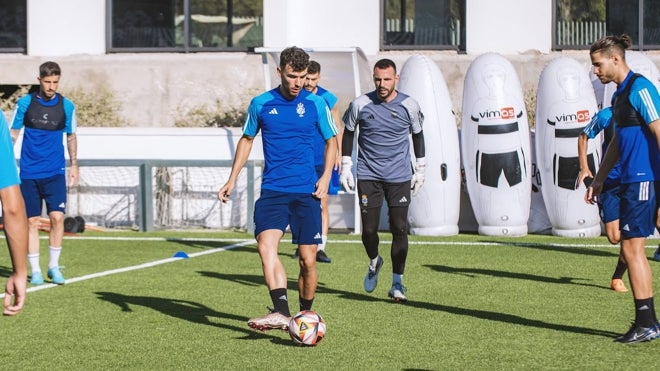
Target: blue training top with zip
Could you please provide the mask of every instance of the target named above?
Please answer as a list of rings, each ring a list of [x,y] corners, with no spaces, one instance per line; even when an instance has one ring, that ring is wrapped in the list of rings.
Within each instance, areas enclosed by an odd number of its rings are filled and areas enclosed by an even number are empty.
[[[320,134],[317,138],[315,146],[315,166],[323,166],[325,162],[325,140]],[[327,104],[329,109],[332,110],[338,100],[336,96],[327,90],[317,85],[317,91],[315,94],[323,98]]]
[[[303,89],[294,100],[287,100],[281,93],[278,87],[253,98],[249,106],[247,116],[243,128],[243,134],[249,137],[255,137],[261,130],[265,164],[261,188],[290,193],[310,193],[314,192],[317,179],[314,161],[314,149],[315,139],[321,134],[324,139],[328,140],[337,134],[337,128],[332,119],[330,111],[324,99]]]

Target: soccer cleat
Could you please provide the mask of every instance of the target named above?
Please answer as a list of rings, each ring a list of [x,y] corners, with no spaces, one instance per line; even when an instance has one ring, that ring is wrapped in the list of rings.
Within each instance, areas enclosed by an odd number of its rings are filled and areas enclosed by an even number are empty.
[[[272,312],[262,317],[258,317],[252,318],[248,320],[248,327],[261,331],[265,331],[273,329],[280,329],[284,331],[288,331],[289,323],[292,317],[288,317],[278,312]]]
[[[35,285],[39,285],[44,284],[44,279],[41,271],[38,272],[33,272],[31,276],[30,283],[30,284]]]
[[[629,331],[626,333],[614,339],[615,342],[631,344],[636,343],[644,342],[653,340],[660,337],[660,324],[656,323],[656,324],[650,327],[642,327],[637,325],[633,323]]]
[[[660,245],[658,245],[658,247],[655,251],[653,256],[653,260],[656,261],[660,261]]]
[[[50,268],[47,273],[48,278],[50,278],[54,284],[62,285],[65,284],[65,280],[60,270],[60,267],[53,267],[55,268]]]
[[[399,302],[404,303],[408,300],[404,293],[405,293],[406,289],[403,285],[399,283],[394,283],[396,284],[393,284],[389,292],[388,291],[388,296],[394,300],[395,302]]]
[[[324,250],[318,250],[316,254],[316,261],[318,262],[327,263],[331,263],[331,258],[328,257]]]
[[[383,259],[379,255],[377,258],[377,263],[375,268],[369,265],[367,274],[364,280],[364,287],[365,291],[369,293],[373,292],[376,288],[378,281],[378,274],[383,264]]]
[[[623,293],[628,292],[628,289],[626,288],[624,283],[622,279],[612,279],[611,282],[611,286],[610,284],[611,289],[615,291],[615,292],[619,292]]]

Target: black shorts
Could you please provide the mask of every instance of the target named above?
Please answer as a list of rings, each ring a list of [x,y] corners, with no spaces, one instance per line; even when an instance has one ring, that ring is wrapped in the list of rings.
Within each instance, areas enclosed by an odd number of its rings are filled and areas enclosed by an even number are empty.
[[[366,209],[381,207],[384,199],[387,201],[389,207],[409,207],[411,196],[411,181],[396,183],[390,183],[382,181],[370,180],[358,180],[357,185],[361,210]]]

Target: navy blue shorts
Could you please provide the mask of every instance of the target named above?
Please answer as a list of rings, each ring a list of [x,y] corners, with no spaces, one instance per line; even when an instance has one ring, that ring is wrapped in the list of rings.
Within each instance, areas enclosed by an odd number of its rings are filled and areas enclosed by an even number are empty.
[[[27,217],[33,217],[40,216],[42,212],[42,199],[46,204],[46,208],[48,213],[56,211],[65,212],[67,196],[66,181],[65,175],[61,174],[42,179],[21,179],[21,183],[20,187],[25,202]]]
[[[321,207],[320,200],[314,197],[310,194],[302,193],[287,193],[262,189],[261,194],[255,205],[254,217],[255,231],[255,237],[265,230],[276,229],[285,232],[288,225],[292,234],[292,244],[310,245],[322,243],[321,234],[322,225],[321,220]]]
[[[621,184],[619,194],[621,206],[620,207],[620,228],[622,236],[627,238],[648,237],[654,233],[656,216],[656,198],[654,182],[646,181],[644,182]]]
[[[620,192],[620,185],[616,185],[606,189],[604,188],[598,198],[598,205],[601,219],[604,223],[608,223],[619,219],[620,213],[620,202],[618,193]]]

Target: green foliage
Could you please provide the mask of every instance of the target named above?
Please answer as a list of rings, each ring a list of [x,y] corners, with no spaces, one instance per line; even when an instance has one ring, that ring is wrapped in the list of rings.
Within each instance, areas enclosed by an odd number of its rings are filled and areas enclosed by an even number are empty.
[[[532,88],[528,88],[524,93],[524,102],[526,107],[529,127],[531,128],[535,127],[535,119],[536,107],[537,101],[536,103],[537,94],[536,89]]]
[[[175,127],[240,127],[244,123],[246,116],[246,107],[248,106],[247,97],[251,94],[247,93],[235,104],[227,104],[220,100],[216,100],[215,104],[211,105],[198,105],[191,108],[186,108],[180,107],[176,110],[174,124]]]
[[[128,126],[127,120],[121,116],[121,104],[115,97],[112,91],[100,83],[92,88],[77,87],[67,90],[62,89],[61,94],[71,100],[74,104],[76,108],[76,115],[78,126],[85,127],[117,127]]]
[[[612,342],[613,337],[628,330],[634,311],[631,294],[620,294],[609,290],[610,277],[618,258],[618,247],[607,244],[606,238],[574,239],[534,235],[518,238],[501,238],[472,235],[449,237],[412,236],[404,280],[410,302],[404,305],[394,304],[386,297],[390,282],[389,233],[381,234],[381,254],[386,258],[377,289],[371,294],[364,293],[362,282],[368,262],[359,235],[330,235],[328,249],[332,264],[318,264],[319,284],[313,307],[327,320],[327,336],[316,348],[295,347],[285,332],[273,331],[262,333],[250,330],[246,324],[249,317],[267,313],[266,306],[271,305],[252,234],[162,231],[155,233],[89,232],[65,238],[65,251],[61,258],[68,284],[29,292],[25,310],[16,317],[1,318],[3,335],[0,344],[0,354],[16,369],[109,370],[444,370],[568,370],[659,369],[659,341],[629,346]],[[288,233],[280,246],[279,255],[288,275],[288,297],[291,310],[296,311],[298,261],[289,257],[294,250]],[[0,246],[0,260],[4,264],[3,285],[9,271],[6,246]],[[178,250],[187,252],[189,259],[170,259]],[[650,262],[656,286],[659,262]],[[218,249],[245,240],[245,245],[224,251]],[[48,254],[46,241],[41,240],[42,257]]]
[[[20,85],[16,91],[7,98],[3,98],[4,93],[0,93],[0,109],[6,114],[10,114],[15,108],[16,103],[19,98],[28,93],[29,89],[30,89],[30,85]]]

